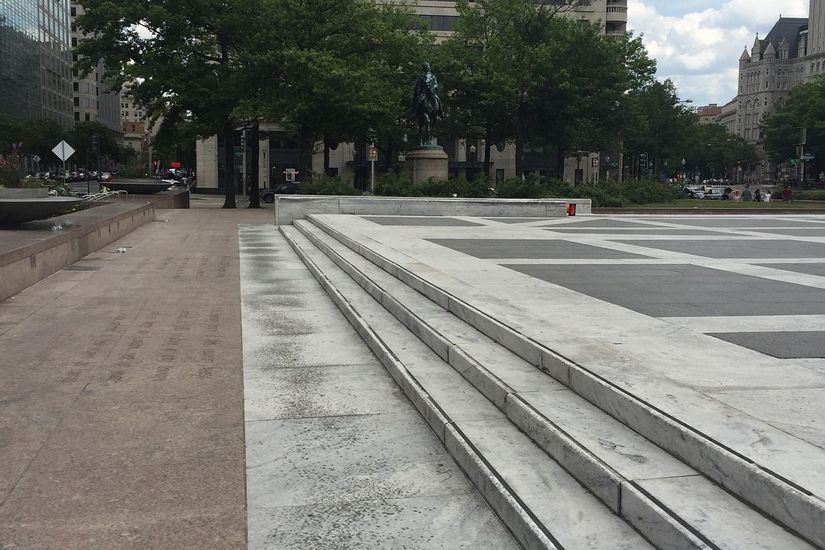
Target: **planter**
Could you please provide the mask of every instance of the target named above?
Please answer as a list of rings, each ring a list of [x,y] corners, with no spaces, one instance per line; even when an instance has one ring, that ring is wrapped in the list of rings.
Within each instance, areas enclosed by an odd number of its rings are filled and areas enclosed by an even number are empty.
[[[14,199],[47,198],[49,195],[49,188],[6,188],[4,189],[0,189],[0,198]]]

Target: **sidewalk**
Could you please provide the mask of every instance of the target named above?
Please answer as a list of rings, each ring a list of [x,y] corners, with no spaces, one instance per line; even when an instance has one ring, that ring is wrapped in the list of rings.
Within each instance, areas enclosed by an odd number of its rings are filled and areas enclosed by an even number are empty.
[[[156,220],[0,304],[0,533],[0,548],[243,548],[246,536],[244,473],[243,392],[239,280],[238,223],[272,223],[272,210],[196,210],[158,211]],[[126,246],[125,255],[113,252]]]

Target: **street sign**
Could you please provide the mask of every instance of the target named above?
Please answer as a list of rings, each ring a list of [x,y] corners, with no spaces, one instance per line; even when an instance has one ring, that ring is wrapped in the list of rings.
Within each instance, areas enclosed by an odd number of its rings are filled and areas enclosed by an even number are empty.
[[[64,162],[74,154],[75,150],[67,143],[63,139],[52,151],[60,160]]]
[[[807,153],[802,156],[803,161],[809,161],[807,162],[814,160],[815,156],[811,153]]]
[[[374,144],[370,144],[368,147],[368,159],[370,163],[370,193],[374,195],[375,179],[375,163],[378,157],[378,153],[376,148]]]

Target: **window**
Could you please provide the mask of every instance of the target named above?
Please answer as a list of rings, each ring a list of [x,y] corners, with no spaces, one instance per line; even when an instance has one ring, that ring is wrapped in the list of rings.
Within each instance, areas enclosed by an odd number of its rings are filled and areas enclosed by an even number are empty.
[[[88,113],[85,113],[85,121],[90,121],[90,113],[86,112]]]
[[[70,13],[71,17],[76,17],[76,9],[75,7],[71,7],[70,9]]]
[[[77,82],[73,82],[73,91],[78,92],[79,90],[79,83]]]

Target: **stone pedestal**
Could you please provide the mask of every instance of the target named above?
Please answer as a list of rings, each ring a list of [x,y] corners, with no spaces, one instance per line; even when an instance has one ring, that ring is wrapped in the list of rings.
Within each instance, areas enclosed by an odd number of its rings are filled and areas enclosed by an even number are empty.
[[[431,178],[439,180],[446,180],[448,177],[448,156],[441,146],[431,146],[427,147],[418,147],[408,152],[405,156],[405,162],[404,171],[414,185],[424,182]]]

